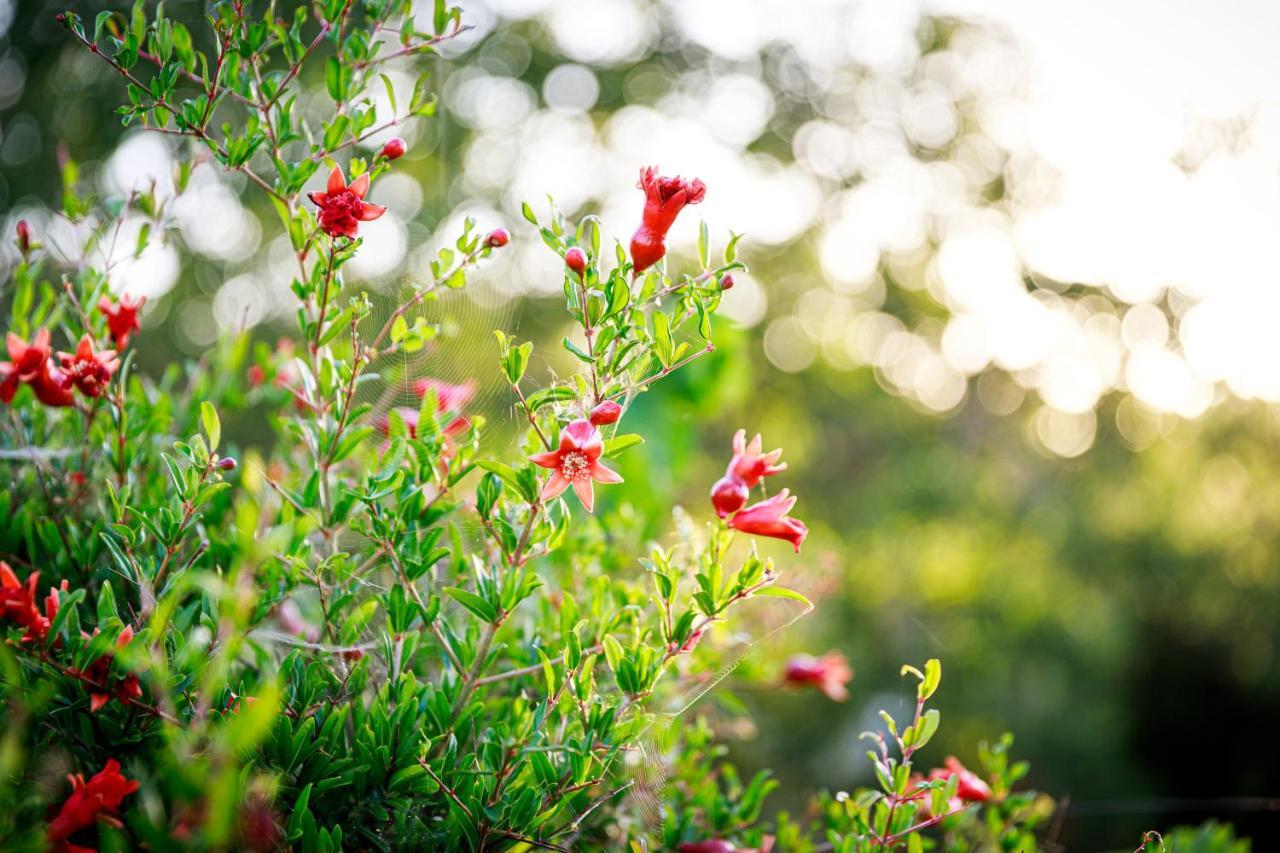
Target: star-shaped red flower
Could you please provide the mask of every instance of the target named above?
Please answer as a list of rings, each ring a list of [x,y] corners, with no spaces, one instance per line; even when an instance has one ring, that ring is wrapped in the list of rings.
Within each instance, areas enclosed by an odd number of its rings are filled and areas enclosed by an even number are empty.
[[[378,219],[386,212],[386,208],[363,200],[370,187],[370,179],[368,173],[363,174],[348,185],[340,166],[335,166],[329,176],[326,192],[313,192],[309,194],[309,199],[320,208],[319,217],[320,228],[331,237],[344,236],[350,238],[357,237],[359,223]]]

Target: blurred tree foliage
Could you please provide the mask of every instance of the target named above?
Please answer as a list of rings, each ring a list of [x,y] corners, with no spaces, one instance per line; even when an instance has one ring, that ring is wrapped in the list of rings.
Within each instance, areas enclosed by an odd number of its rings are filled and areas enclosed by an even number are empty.
[[[1132,846],[1135,829],[1219,817],[1259,841],[1280,838],[1280,816],[1261,796],[1280,789],[1271,724],[1280,714],[1280,591],[1280,485],[1270,476],[1276,449],[1276,412],[1259,404],[1226,402],[1191,424],[1142,412],[1126,397],[1103,402],[1095,447],[1076,460],[1049,458],[1030,441],[1029,405],[997,418],[972,395],[952,416],[940,418],[882,390],[870,369],[836,370],[819,363],[799,375],[780,372],[763,356],[758,333],[733,334],[719,357],[692,366],[663,396],[639,402],[632,417],[668,459],[647,459],[648,482],[622,464],[631,502],[700,504],[728,453],[728,438],[739,425],[763,432],[767,446],[785,446],[800,512],[815,530],[803,591],[822,601],[816,615],[762,645],[709,702],[743,701],[755,714],[755,729],[733,742],[744,773],[771,766],[783,784],[770,805],[794,806],[787,793],[813,787],[849,788],[869,780],[856,732],[874,724],[874,710],[910,701],[896,673],[898,661],[942,657],[950,674],[942,698],[948,718],[935,747],[941,754],[1010,729],[1032,767],[1031,784],[1068,800],[1053,834],[1073,849]],[[70,43],[50,4],[20,0],[1,43],[0,209],[58,204],[60,146],[92,175],[126,132],[108,109],[118,85],[102,64]],[[470,130],[444,111],[427,125],[404,167],[421,183],[424,207],[409,237],[420,242],[467,197],[465,187],[442,176],[461,173]],[[535,88],[562,59],[537,22],[512,22],[485,36],[449,73],[475,65],[525,81]],[[659,50],[623,67],[596,68],[601,93],[592,116],[601,121],[637,96],[636,78],[669,81],[714,59],[700,48],[662,38]],[[850,703],[833,708],[821,696],[768,690],[787,652],[846,651],[857,671]],[[747,246],[747,258],[776,312],[819,276],[815,244],[804,238],[771,251]],[[777,113],[751,149],[790,159],[790,133],[814,114],[810,104],[778,76],[798,68],[781,49],[762,58],[763,79],[776,93]],[[185,253],[179,285],[163,300],[165,323],[149,323],[139,337],[140,362],[153,371],[178,356],[172,309],[205,288]],[[943,313],[925,294],[891,284],[885,310],[912,322]],[[922,23],[920,37],[925,53],[968,24],[936,19]],[[167,3],[170,16],[198,18],[201,3]],[[1117,413],[1146,432],[1141,442],[1116,428]],[[522,308],[526,335],[539,329],[535,302]],[[254,430],[249,417],[228,429]]]

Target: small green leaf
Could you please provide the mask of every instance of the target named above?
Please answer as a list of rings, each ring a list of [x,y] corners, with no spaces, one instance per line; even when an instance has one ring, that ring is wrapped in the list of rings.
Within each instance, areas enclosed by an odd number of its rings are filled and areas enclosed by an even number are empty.
[[[211,452],[215,450],[219,444],[221,427],[219,417],[215,408],[209,401],[201,401],[201,417]]]

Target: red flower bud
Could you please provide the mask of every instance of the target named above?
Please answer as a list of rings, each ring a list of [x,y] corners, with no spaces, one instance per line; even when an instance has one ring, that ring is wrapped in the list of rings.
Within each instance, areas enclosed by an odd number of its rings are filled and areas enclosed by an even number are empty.
[[[216,464],[218,468],[224,471],[229,471],[233,470],[237,467],[237,463],[235,459],[231,457],[221,457]]]
[[[585,272],[587,260],[586,256],[582,249],[575,247],[571,247],[566,253],[564,257],[565,263],[571,270],[581,276]]]
[[[588,418],[593,425],[600,426],[615,424],[620,418],[623,411],[622,406],[617,402],[610,400],[606,400],[595,407],[590,413]]]
[[[727,274],[720,279],[720,286],[723,291],[731,290],[736,282],[731,274]]]
[[[406,150],[406,143],[402,138],[394,137],[386,142],[380,152],[382,156],[389,160],[394,160],[399,158],[405,154]]]
[[[749,495],[749,489],[741,480],[731,476],[725,476],[715,483],[711,491],[711,500],[719,518],[725,518],[741,509],[747,502]]]
[[[30,251],[31,243],[31,234],[30,227],[26,220],[21,220],[17,223],[16,230],[18,247],[24,256]]]
[[[491,248],[500,248],[506,245],[509,241],[509,234],[505,229],[499,228],[490,232],[485,239],[485,245]]]

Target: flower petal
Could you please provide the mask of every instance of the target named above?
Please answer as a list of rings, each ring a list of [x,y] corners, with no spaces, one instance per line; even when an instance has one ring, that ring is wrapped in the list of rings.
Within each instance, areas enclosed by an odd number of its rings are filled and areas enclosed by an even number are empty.
[[[589,512],[593,512],[594,504],[594,491],[591,478],[581,478],[573,481],[574,490],[585,509]]]
[[[365,202],[362,205],[359,217],[360,221],[372,221],[381,217],[386,211],[387,207]]]
[[[615,471],[605,466],[598,461],[592,461],[590,468],[590,474],[592,479],[603,484],[614,484],[624,482],[623,478]]]
[[[557,451],[550,451],[536,454],[529,457],[530,461],[539,466],[550,469],[555,469],[559,467],[560,463],[560,453]]]
[[[542,500],[547,501],[555,498],[564,492],[569,485],[570,481],[562,476],[559,471],[556,471],[547,482],[542,491],[541,496]]]
[[[370,185],[370,181],[369,174],[366,172],[353,181],[347,188],[351,192],[358,198],[363,199],[367,193]]]
[[[347,189],[346,182],[340,166],[335,165],[329,176],[327,184],[327,194],[334,195],[342,192]]]

